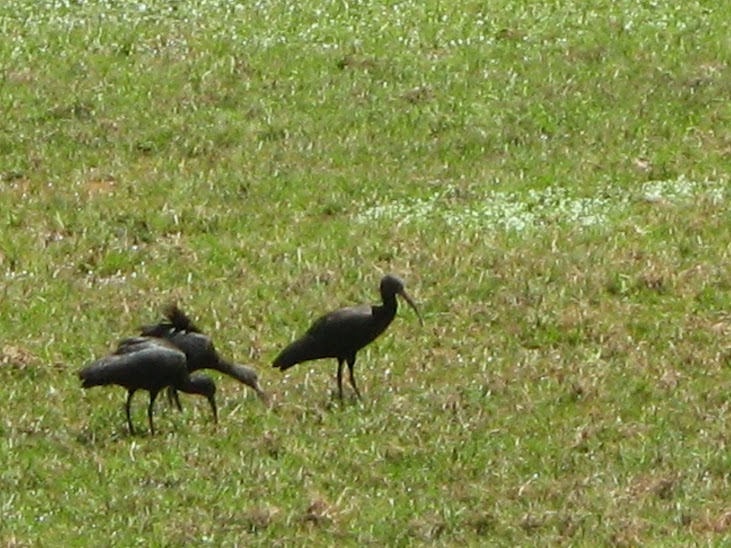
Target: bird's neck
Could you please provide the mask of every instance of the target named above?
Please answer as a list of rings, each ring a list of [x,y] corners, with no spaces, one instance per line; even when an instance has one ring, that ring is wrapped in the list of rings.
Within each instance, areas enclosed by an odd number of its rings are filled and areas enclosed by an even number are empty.
[[[395,295],[383,295],[383,304],[379,306],[374,307],[374,315],[387,325],[392,321],[395,316],[397,309],[397,301]]]
[[[217,370],[255,389],[259,389],[256,374],[253,370],[241,365],[233,363],[223,359],[219,359]]]
[[[383,304],[383,308],[387,309],[387,310],[395,312],[397,308],[397,300],[395,294],[390,293],[388,294],[383,294],[382,296]]]
[[[219,357],[218,361],[214,368],[216,370],[233,377],[238,378],[236,370],[235,364],[232,363],[224,359]]]

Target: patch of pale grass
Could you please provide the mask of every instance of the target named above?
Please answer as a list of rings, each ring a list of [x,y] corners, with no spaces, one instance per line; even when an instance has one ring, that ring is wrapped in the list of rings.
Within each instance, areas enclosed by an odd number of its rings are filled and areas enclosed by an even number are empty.
[[[401,224],[427,225],[434,222],[442,222],[451,227],[524,232],[537,229],[550,225],[585,227],[605,226],[614,218],[627,215],[631,205],[639,200],[672,202],[680,204],[702,199],[718,204],[727,199],[729,192],[724,181],[691,181],[683,176],[673,180],[655,181],[642,184],[636,192],[628,193],[612,187],[603,189],[601,195],[587,197],[577,196],[566,187],[554,186],[522,193],[493,191],[465,205],[451,198],[452,189],[443,190],[428,197],[384,204],[366,208],[356,215],[355,220],[361,224],[379,220],[389,220]]]

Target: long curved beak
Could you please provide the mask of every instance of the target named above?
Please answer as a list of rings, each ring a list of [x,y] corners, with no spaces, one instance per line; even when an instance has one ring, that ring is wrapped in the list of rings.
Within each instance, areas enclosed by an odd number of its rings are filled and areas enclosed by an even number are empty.
[[[253,388],[257,395],[265,406],[269,407],[271,403],[271,399],[267,393],[262,389],[258,382],[251,388]]]
[[[402,290],[400,294],[415,312],[421,324],[423,327],[424,323],[422,317],[414,301],[406,291]]]
[[[236,379],[240,382],[252,388],[260,399],[265,405],[269,405],[271,399],[261,387],[258,380],[258,375],[254,370],[240,364],[229,362],[221,358],[216,369]]]

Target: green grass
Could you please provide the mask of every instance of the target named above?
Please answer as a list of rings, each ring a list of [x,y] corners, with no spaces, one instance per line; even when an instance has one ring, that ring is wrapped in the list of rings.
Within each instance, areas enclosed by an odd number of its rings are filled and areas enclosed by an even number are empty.
[[[720,3],[619,2],[243,2],[43,2],[16,0],[0,5],[0,200],[0,543],[7,545],[291,545],[411,545],[723,545],[731,536],[728,433],[731,346],[731,225],[728,169],[731,145],[729,8]],[[275,403],[270,411],[234,380],[218,377],[221,423],[214,429],[204,399],[186,397],[182,415],[158,403],[156,437],[127,435],[121,388],[81,391],[75,372],[156,317],[162,305],[176,299],[214,338],[221,353],[257,368]],[[360,354],[357,371],[365,403],[334,401],[334,361],[300,365],[282,375],[269,367],[274,356],[321,312],[374,299],[383,272],[401,274],[425,315],[424,329],[406,307],[383,337]],[[135,424],[145,426],[144,396],[133,407]]]

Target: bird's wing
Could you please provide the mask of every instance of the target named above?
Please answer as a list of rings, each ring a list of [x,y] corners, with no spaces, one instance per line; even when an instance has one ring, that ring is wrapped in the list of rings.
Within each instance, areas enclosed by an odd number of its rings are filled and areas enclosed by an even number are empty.
[[[298,363],[310,360],[331,357],[346,357],[356,351],[370,340],[369,335],[372,325],[372,308],[369,304],[356,307],[348,307],[331,312],[317,319],[304,335],[287,346],[274,360],[274,367],[285,370]]]
[[[152,344],[138,344],[133,351],[129,346],[127,351],[120,353],[115,353],[94,361],[86,366],[78,373],[83,382],[82,386],[87,387],[105,384],[118,384],[124,386],[164,386],[168,384],[176,384],[180,376],[188,373],[185,367],[185,354],[175,348]]]
[[[357,333],[367,329],[373,317],[372,305],[363,305],[359,306],[343,308],[329,313],[319,318],[308,330],[306,336],[316,339],[326,339],[335,341],[342,337],[352,337],[354,333]]]
[[[164,339],[152,337],[132,337],[124,339],[119,342],[114,354],[120,355],[139,351],[150,348],[164,348],[177,350],[176,346]]]
[[[208,368],[212,369],[216,369],[220,358],[210,337],[196,332],[185,332],[179,331],[172,334],[167,340],[176,347],[185,353],[187,357],[189,371]]]

